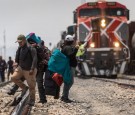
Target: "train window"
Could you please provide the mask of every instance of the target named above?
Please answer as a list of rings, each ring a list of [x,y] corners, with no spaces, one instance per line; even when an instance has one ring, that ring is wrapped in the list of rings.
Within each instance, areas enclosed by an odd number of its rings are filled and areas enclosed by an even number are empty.
[[[107,8],[106,10],[105,8],[106,15],[111,16],[125,16],[125,12],[124,14],[125,10],[121,8]]]
[[[98,8],[95,8],[91,9],[81,9],[79,13],[79,16],[82,17],[88,16],[89,17],[101,15],[101,10]]]

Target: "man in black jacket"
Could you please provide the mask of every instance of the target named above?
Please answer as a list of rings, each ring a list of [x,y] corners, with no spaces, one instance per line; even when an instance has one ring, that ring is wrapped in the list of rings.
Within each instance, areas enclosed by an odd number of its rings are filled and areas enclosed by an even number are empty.
[[[17,39],[17,41],[19,45],[19,47],[16,53],[16,56],[15,61],[17,65],[17,67],[14,72],[11,78],[12,81],[16,84],[22,89],[22,95],[21,93],[22,97],[26,92],[28,88],[29,85],[29,98],[28,105],[33,106],[35,102],[35,91],[36,81],[37,65],[37,53],[35,48],[31,47],[31,53],[29,53],[29,47],[27,45],[26,37],[23,35],[19,35]],[[26,79],[28,86],[25,85],[21,79],[23,76]]]
[[[67,35],[65,39],[65,43],[61,51],[61,52],[69,58],[69,61],[71,69],[71,74],[72,80],[71,84],[68,84],[64,83],[63,93],[61,99],[63,101],[67,103],[68,103],[72,102],[73,101],[68,98],[70,88],[72,87],[74,80],[75,72],[75,68],[77,65],[77,63],[76,54],[78,50],[78,46],[73,45],[75,44],[74,41],[75,43],[73,36],[69,35]]]

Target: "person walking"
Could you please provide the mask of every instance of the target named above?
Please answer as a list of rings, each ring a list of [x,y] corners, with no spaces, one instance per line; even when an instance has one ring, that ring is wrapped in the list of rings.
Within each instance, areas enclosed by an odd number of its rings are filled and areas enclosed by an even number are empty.
[[[46,51],[44,46],[43,45],[45,44],[40,45],[40,48],[37,42],[36,44],[36,40],[35,42],[34,39],[32,39],[31,35],[28,35],[28,37],[26,37],[29,44],[37,50],[37,55],[38,59],[37,66],[37,70],[36,79],[38,88],[39,96],[40,99],[38,103],[42,103],[42,104],[47,102],[45,94],[44,79],[44,72],[46,71],[47,67],[47,63],[49,59]],[[44,40],[40,41],[43,42],[43,41]]]
[[[35,48],[31,47],[30,48],[27,44],[26,37],[22,34],[17,37],[17,41],[19,45],[18,49],[16,53],[15,61],[18,65],[13,74],[11,77],[11,81],[12,81],[19,86],[22,90],[21,96],[24,96],[27,90],[29,89],[29,99],[27,103],[28,105],[33,106],[35,102],[35,90],[36,82],[37,66],[37,53]],[[23,77],[24,77],[28,85],[28,86],[25,85],[21,79]],[[29,53],[29,49],[31,50]]]
[[[0,76],[1,82],[4,82],[5,80],[5,71],[7,68],[6,62],[3,58],[2,60],[2,56],[0,56]]]
[[[78,50],[78,44],[76,47],[75,44],[74,37],[70,35],[67,35],[65,39],[65,43],[61,51],[63,54],[69,58],[69,61],[71,73],[71,82],[72,83],[68,84],[64,81],[63,93],[61,99],[63,101],[67,103],[73,102],[71,101],[73,100],[70,100],[68,96],[69,96],[69,91],[72,86],[74,82],[75,70],[76,65],[77,67],[77,63],[76,54]]]
[[[13,64],[14,62],[10,56],[9,59],[7,63],[7,67],[8,71],[7,76],[8,82],[9,80],[10,73],[11,74],[13,74]]]

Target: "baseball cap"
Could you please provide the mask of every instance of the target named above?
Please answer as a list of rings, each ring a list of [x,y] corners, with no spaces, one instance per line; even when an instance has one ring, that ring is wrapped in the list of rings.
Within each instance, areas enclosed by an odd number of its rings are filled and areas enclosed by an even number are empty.
[[[65,41],[74,41],[74,39],[72,38],[75,38],[71,35],[67,35],[65,38]]]
[[[27,39],[26,38],[24,35],[20,34],[17,38],[17,41],[14,43],[19,42],[20,42]]]

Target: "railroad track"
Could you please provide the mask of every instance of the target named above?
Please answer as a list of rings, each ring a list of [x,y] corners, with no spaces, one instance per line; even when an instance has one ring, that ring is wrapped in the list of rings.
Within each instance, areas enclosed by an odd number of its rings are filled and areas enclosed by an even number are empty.
[[[28,99],[29,91],[26,92],[26,93],[19,103],[15,106],[11,106],[11,102],[12,104],[15,98],[16,99],[21,93],[21,91],[20,90],[15,93],[15,95],[8,95],[7,92],[9,88],[10,87],[12,86],[12,82],[8,81],[9,82],[0,83],[0,115],[29,115],[32,107],[30,106],[26,106],[26,103]]]
[[[30,115],[30,112],[32,108],[32,106],[30,106],[26,105],[27,99],[28,101],[29,91],[27,91],[25,95],[24,95],[22,99],[19,103],[10,114],[11,115]]]
[[[126,77],[113,79],[107,78],[101,78],[93,77],[92,79],[104,81],[104,82],[108,82],[116,84],[120,87],[128,89],[126,88],[129,88],[135,90],[135,79],[131,79]]]

